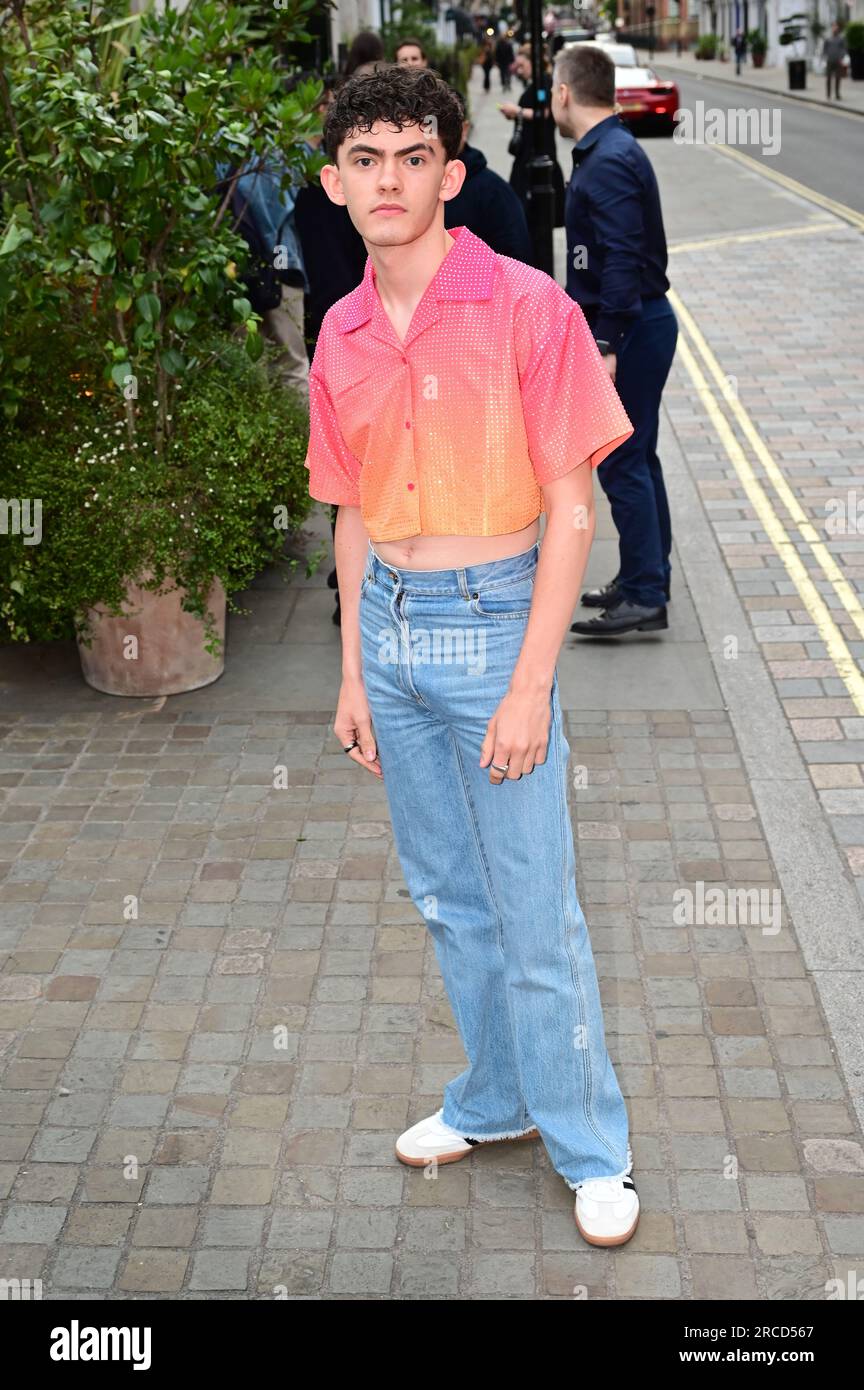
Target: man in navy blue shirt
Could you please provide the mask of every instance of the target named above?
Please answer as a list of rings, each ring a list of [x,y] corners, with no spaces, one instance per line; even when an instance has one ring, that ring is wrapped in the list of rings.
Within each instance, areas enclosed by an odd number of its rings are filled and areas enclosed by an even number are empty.
[[[521,260],[530,265],[534,265],[534,251],[522,202],[512,187],[503,178],[488,167],[485,155],[467,142],[470,125],[463,96],[458,90],[452,89],[463,113],[463,137],[457,157],[466,164],[466,177],[459,193],[445,204],[445,229],[465,225],[499,254]]]
[[[572,625],[571,631],[585,635],[612,636],[635,630],[666,629],[670,579],[671,527],[669,508],[657,446],[660,399],[674,355],[679,325],[667,299],[667,251],[656,177],[647,155],[615,112],[614,62],[600,47],[586,44],[560,49],[553,72],[551,110],[560,132],[575,139],[572,176],[566,193],[567,293],[581,305],[635,432],[598,467],[598,476],[609,501],[619,540],[619,572],[609,584],[582,595],[582,604],[604,610],[598,616]]]

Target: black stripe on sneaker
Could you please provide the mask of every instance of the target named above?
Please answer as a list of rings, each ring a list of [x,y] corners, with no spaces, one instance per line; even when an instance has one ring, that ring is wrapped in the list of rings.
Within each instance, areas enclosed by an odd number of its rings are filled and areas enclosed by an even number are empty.
[[[481,1143],[483,1141],[466,1136],[462,1136],[465,1142],[475,1146]]]
[[[628,1178],[623,1180],[623,1187],[636,1191],[635,1184],[631,1179]]]

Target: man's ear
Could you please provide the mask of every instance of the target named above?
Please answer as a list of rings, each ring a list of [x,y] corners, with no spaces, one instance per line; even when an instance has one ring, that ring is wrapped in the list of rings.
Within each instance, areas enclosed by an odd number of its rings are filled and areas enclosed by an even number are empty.
[[[319,175],[322,187],[332,202],[339,205],[346,205],[347,200],[343,190],[341,177],[337,164],[326,164],[320,171]]]
[[[446,162],[441,188],[439,192],[439,198],[446,202],[455,197],[460,191],[467,176],[467,169],[465,163],[457,157]]]

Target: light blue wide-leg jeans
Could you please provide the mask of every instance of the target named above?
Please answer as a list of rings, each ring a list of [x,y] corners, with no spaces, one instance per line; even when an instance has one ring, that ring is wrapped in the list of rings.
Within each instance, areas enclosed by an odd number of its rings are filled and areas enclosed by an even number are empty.
[[[569,747],[563,731],[557,671],[550,692],[551,722],[546,760],[527,775],[495,785],[478,765],[487,725],[508,688],[527,625],[540,545],[509,558],[459,569],[413,570],[386,565],[370,544],[361,588],[360,618],[363,671],[400,863],[412,900],[426,920],[469,1066],[444,1089],[443,1120],[464,1135],[477,1140],[515,1137],[537,1127],[554,1167],[571,1187],[591,1177],[623,1177],[630,1165],[627,1110],[606,1046],[595,963],[575,883],[575,859],[566,788]]]

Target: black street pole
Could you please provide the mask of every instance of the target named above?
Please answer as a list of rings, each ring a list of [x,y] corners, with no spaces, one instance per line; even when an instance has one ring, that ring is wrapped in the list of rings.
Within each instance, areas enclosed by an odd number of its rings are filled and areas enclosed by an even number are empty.
[[[530,0],[530,35],[532,62],[532,83],[535,94],[535,104],[530,124],[533,141],[533,155],[528,165],[529,187],[528,222],[533,244],[535,267],[552,276],[554,272],[553,240],[555,191],[553,180],[553,161],[543,150],[544,122],[551,119],[550,108],[551,96],[543,61],[543,48],[541,0]]]

